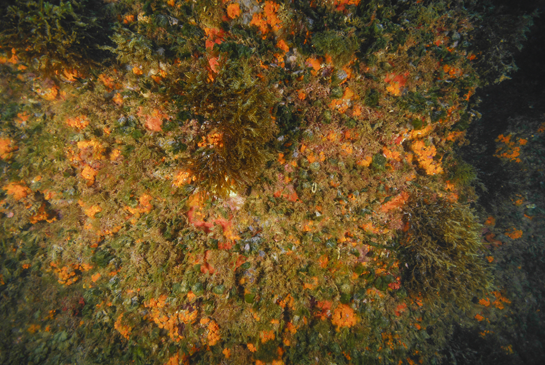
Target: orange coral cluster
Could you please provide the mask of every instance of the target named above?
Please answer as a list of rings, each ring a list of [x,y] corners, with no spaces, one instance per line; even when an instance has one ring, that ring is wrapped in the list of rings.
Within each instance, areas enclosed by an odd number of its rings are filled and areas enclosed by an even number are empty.
[[[207,323],[207,338],[208,344],[209,346],[213,346],[217,344],[221,339],[221,336],[219,331],[219,327],[215,321],[206,318],[202,320],[201,319],[201,324],[206,325]]]
[[[285,56],[289,51],[289,47],[286,42],[282,39],[280,39],[277,43],[276,47],[280,49],[282,51],[279,53],[275,53],[274,55],[277,60],[280,67],[284,67],[285,66],[284,61]],[[301,93],[299,93],[299,98],[301,98]],[[302,100],[304,100],[304,97],[306,97],[305,95]]]
[[[17,55],[16,54],[16,50],[17,49],[13,48],[11,50],[11,58],[8,59],[6,56],[0,56],[0,64],[4,64],[10,62],[8,63],[17,64],[19,61],[19,59]]]
[[[93,268],[93,266],[86,264],[73,264],[69,266],[64,266],[60,269],[55,262],[51,262],[50,265],[53,271],[57,274],[59,283],[68,286],[76,282],[80,277],[77,271],[83,272],[89,270]]]
[[[334,0],[334,4],[336,8],[337,11],[342,11],[346,10],[345,7],[349,5],[353,5],[355,6],[359,5],[359,4],[361,0]]]
[[[32,324],[32,326],[31,324],[27,330],[28,332],[32,334],[40,330],[41,328],[41,326],[36,324]]]
[[[449,78],[453,78],[460,77],[463,73],[463,71],[459,68],[447,65],[444,65],[443,68],[443,72],[444,72],[446,77]]]
[[[464,142],[463,141],[463,137],[464,137],[466,132],[464,131],[453,131],[449,133],[446,139],[448,141],[456,142],[457,141],[460,143]]]
[[[161,132],[162,130],[163,120],[168,120],[171,118],[167,114],[163,113],[160,109],[153,109],[150,114],[145,114],[141,106],[137,114],[138,116],[143,118],[145,128],[153,132]]]
[[[17,119],[15,119],[19,124],[23,124],[27,122],[29,119],[31,115],[28,112],[24,111],[26,112],[18,113],[17,115]]]
[[[487,225],[491,226],[495,226],[496,221],[494,217],[493,216],[489,216],[485,222],[484,224]]]
[[[42,204],[36,213],[29,218],[30,223],[35,224],[41,221],[46,221],[49,223],[51,223],[56,220],[56,217],[52,216],[47,212],[45,203],[42,203]]]
[[[174,177],[172,182],[173,186],[180,187],[186,184],[190,184],[190,183],[195,181],[196,180],[196,176],[194,176],[191,172],[187,171],[179,171]]]
[[[70,117],[66,119],[66,124],[71,127],[75,128],[79,130],[83,129],[89,125],[89,121],[87,117],[88,116],[82,115],[74,117],[70,118]]]
[[[401,75],[392,74],[388,74],[384,80],[388,85],[386,88],[387,91],[392,94],[396,96],[400,96],[403,89],[406,84],[407,80],[407,76],[409,75],[409,72],[407,72]]]
[[[66,152],[68,160],[73,163],[75,167],[82,168],[81,173],[81,177],[87,182],[87,186],[93,185],[98,174],[97,168],[100,168],[99,161],[107,159],[105,155],[104,156],[105,149],[103,145],[95,139],[77,142],[78,152],[74,151],[71,147],[67,148]],[[114,153],[115,149],[112,153]]]
[[[202,141],[198,143],[198,147],[207,147],[205,146],[213,147],[217,147],[221,148],[224,147],[223,138],[223,134],[221,133],[211,133],[206,137],[202,136]]]
[[[497,142],[505,144],[505,146],[497,148],[496,152],[493,156],[500,158],[505,158],[514,162],[520,163],[521,159],[519,158],[521,149],[520,146],[516,146],[517,142],[511,140],[512,135],[505,136],[501,133],[496,140]],[[525,145],[528,141],[521,138],[518,142],[519,145]]]
[[[411,146],[411,148],[415,154],[420,166],[425,170],[426,174],[433,175],[443,173],[443,169],[438,162],[434,161],[434,157],[437,152],[435,146],[431,143],[428,147],[423,140],[415,140]]]
[[[505,304],[509,304],[512,302],[500,293],[502,292],[497,291],[493,291],[491,294],[494,296],[492,301],[487,297],[479,300],[479,304],[484,305],[482,306],[488,307],[492,305],[501,310],[504,309],[504,302]]]
[[[392,159],[398,161],[402,160],[401,159],[401,156],[399,152],[394,150],[392,150],[386,147],[384,147],[383,150],[383,155],[388,159]]]
[[[254,25],[257,26],[262,34],[266,34],[271,30],[275,32],[282,28],[281,22],[277,15],[280,5],[275,3],[271,1],[266,1],[263,10],[265,11],[258,13],[254,13],[250,25]]]
[[[271,331],[261,331],[260,334],[261,342],[264,343],[268,342],[270,340],[274,340],[275,338],[275,334],[273,330],[269,330]]]
[[[87,185],[90,186],[95,182],[95,179],[98,173],[98,171],[97,171],[90,166],[86,165],[88,166],[85,166],[81,173],[81,175],[86,181],[87,179]]]
[[[316,317],[318,317],[322,320],[324,320],[331,316],[331,311],[332,303],[333,302],[325,300],[327,301],[318,301],[316,307],[318,310],[317,314],[316,312]]]
[[[78,155],[73,158],[83,160],[93,159],[94,160],[101,160],[105,159],[104,153],[105,149],[97,140],[93,139],[94,140],[82,141],[77,142],[77,146],[80,151]]]
[[[356,163],[358,166],[365,167],[369,167],[372,162],[372,158],[371,156],[367,156],[361,159]]]
[[[409,194],[407,192],[403,192],[386,203],[385,203],[381,206],[380,210],[385,213],[389,211],[397,208],[401,208],[406,202],[409,198]]]
[[[232,3],[227,6],[227,14],[229,18],[233,19],[237,18],[240,14],[241,13],[240,6],[238,3]]]
[[[518,230],[514,228],[510,229],[512,230],[506,232],[505,234],[509,237],[514,240],[517,239],[521,238],[523,236],[523,232],[522,230]]]
[[[114,327],[124,338],[128,340],[132,329],[129,325],[122,324],[123,313],[117,319],[115,323],[114,322]]]
[[[165,365],[190,365],[189,360],[189,355],[182,355],[180,358],[180,354],[176,354],[176,355],[169,358],[169,359]],[[199,349],[194,349],[192,348],[190,353],[196,352]]]
[[[18,183],[14,182],[11,182],[7,185],[2,188],[3,190],[7,192],[7,194],[12,196],[17,201],[22,199],[32,193],[32,191],[26,185],[23,181],[22,181]]]
[[[225,36],[225,32],[223,30],[215,28],[204,28],[207,38],[205,42],[206,49],[213,49],[214,45],[217,44],[221,44],[223,41]]]
[[[390,231],[386,228],[380,229],[382,228],[377,227],[372,223],[374,222],[366,222],[368,223],[363,223],[359,225],[359,227],[369,233],[376,234],[385,234],[389,232]]]
[[[125,206],[125,210],[127,210],[131,215],[132,213],[131,221],[132,223],[136,223],[137,219],[140,218],[141,213],[142,214],[150,213],[152,209],[153,211],[153,206],[150,202],[154,199],[151,195],[147,194],[144,194],[140,196],[139,200],[139,204],[135,207],[133,208],[129,206]]]
[[[56,99],[59,94],[59,90],[58,86],[54,85],[52,87],[44,89],[43,90],[38,88],[36,91],[42,98],[48,101],[52,101]]]
[[[351,105],[351,100],[353,99],[357,99],[358,96],[353,92],[350,88],[346,87],[343,93],[343,96],[339,99],[333,99],[328,107],[339,110],[339,113],[344,114],[348,109]]]
[[[312,75],[316,76],[318,71],[321,69],[321,64],[320,59],[310,58],[309,57],[306,61],[305,65],[310,68],[312,68],[311,73]]]
[[[94,184],[98,171],[89,164],[95,165],[94,161],[102,160],[106,157],[102,154],[105,150],[101,144],[95,140],[91,140],[87,141],[80,141],[77,145],[79,149],[77,154],[72,148],[68,148],[66,152],[68,159],[76,165],[82,166],[83,168],[80,173],[82,178],[87,181],[87,186],[90,186]]]
[[[67,82],[74,82],[78,79],[83,77],[83,75],[75,69],[65,69],[67,68],[63,69],[62,75]]]
[[[7,160],[13,157],[13,152],[17,150],[18,150],[18,148],[13,140],[6,138],[0,138],[0,158],[6,160]]]
[[[165,313],[165,309],[169,306],[166,302],[168,296],[162,295],[157,299],[152,298],[149,302],[144,304],[146,308],[150,308],[150,319],[159,326],[159,328],[167,330],[170,337],[173,341],[179,342],[183,337],[179,332],[179,327],[180,323],[191,324],[196,321],[198,312],[194,311],[183,310],[170,314]]]
[[[336,326],[338,330],[343,327],[349,328],[353,326],[357,323],[357,318],[353,309],[348,305],[343,304],[339,304],[335,309],[332,318],[332,323]]]
[[[278,300],[277,304],[284,309],[287,306],[293,310],[294,308],[295,301],[291,294],[288,294],[285,298],[281,299]]]
[[[88,206],[81,200],[79,200],[78,203],[83,210],[86,216],[87,216],[90,218],[94,218],[96,214],[102,211],[102,208],[98,205],[94,205]]]
[[[116,85],[113,78],[104,74],[100,74],[99,77],[99,79],[106,88],[110,89],[117,88],[118,85]]]

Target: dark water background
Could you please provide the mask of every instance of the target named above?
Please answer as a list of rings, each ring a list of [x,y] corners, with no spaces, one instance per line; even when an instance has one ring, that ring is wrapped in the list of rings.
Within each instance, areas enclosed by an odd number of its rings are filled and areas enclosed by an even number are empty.
[[[545,114],[545,1],[529,0],[525,1],[507,0],[495,0],[498,13],[513,14],[528,14],[538,9],[540,16],[534,20],[534,24],[521,52],[514,59],[519,70],[511,74],[511,79],[498,84],[479,89],[475,96],[483,101],[476,109],[483,115],[481,119],[470,126],[467,135],[470,145],[462,149],[461,153],[465,160],[477,168],[480,180],[485,184],[487,191],[479,192],[481,197],[480,203],[487,207],[496,196],[509,194],[513,188],[506,177],[507,173],[500,163],[499,159],[493,156],[496,148],[495,140],[497,136],[506,132],[514,117],[522,118],[535,119]]]
[[[545,121],[545,1],[529,0],[525,1],[507,0],[496,0],[497,12],[501,14],[521,15],[533,13],[537,8],[540,17],[536,18],[522,50],[514,59],[519,70],[510,74],[511,79],[498,84],[479,89],[474,97],[482,101],[475,109],[482,115],[481,119],[472,123],[467,131],[467,139],[471,142],[459,151],[464,160],[475,167],[480,181],[487,189],[478,189],[480,208],[491,214],[513,194],[520,193],[522,186],[535,197],[540,197],[540,206],[545,200],[545,184],[542,173],[537,173],[539,169],[544,170],[545,166],[534,166],[536,173],[518,177],[512,165],[504,163],[494,155],[496,151],[496,138],[501,134],[508,134],[518,128],[524,127],[524,121],[533,123],[532,129],[536,120]],[[445,364],[522,365],[545,365],[545,332],[543,317],[537,314],[545,309],[545,277],[542,266],[543,258],[535,256],[535,252],[544,252],[545,239],[542,235],[533,239],[532,243],[509,248],[512,261],[519,260],[522,264],[524,274],[528,281],[518,291],[536,299],[538,303],[531,313],[519,311],[511,315],[515,323],[512,328],[497,335],[512,344],[515,353],[511,355],[501,355],[492,349],[499,345],[481,337],[478,332],[456,327]],[[507,271],[508,265],[504,266],[498,265],[498,270],[507,270],[500,275],[504,280],[501,285],[507,287],[516,283]],[[541,137],[541,150],[545,152],[545,146]],[[538,249],[531,250],[532,245]]]

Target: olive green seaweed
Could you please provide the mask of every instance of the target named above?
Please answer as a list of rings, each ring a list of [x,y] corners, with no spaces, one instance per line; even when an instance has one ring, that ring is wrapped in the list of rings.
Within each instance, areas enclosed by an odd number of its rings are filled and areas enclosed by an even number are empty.
[[[330,55],[334,63],[338,67],[342,67],[348,63],[352,58],[359,45],[356,36],[345,34],[345,32],[331,30],[319,33],[313,36],[312,43],[319,53]]]
[[[468,205],[457,202],[451,202],[443,198],[420,195],[408,205],[408,215],[411,228],[406,241],[403,245],[404,258],[408,266],[405,276],[404,286],[416,295],[420,294],[431,300],[441,300],[447,302],[454,303],[463,308],[470,306],[472,298],[484,292],[491,287],[491,275],[480,252],[482,248],[481,231],[482,227]]]
[[[105,54],[96,47],[103,39],[104,32],[99,19],[93,15],[92,2],[84,0],[50,1],[32,1],[14,0],[4,9],[0,8],[3,14],[0,19],[0,45],[14,51],[19,59],[33,66],[42,73],[48,76],[57,74],[64,69],[74,69],[84,72],[91,66],[97,64],[99,57]]]
[[[273,137],[276,129],[271,112],[276,100],[274,94],[268,90],[266,83],[254,75],[248,60],[226,60],[212,82],[208,71],[193,73],[189,73],[184,83],[184,92],[185,100],[193,112],[204,119],[201,128],[205,134],[220,134],[222,140],[221,145],[200,147],[194,152],[187,162],[189,169],[200,187],[206,192],[222,196],[241,188],[257,177],[270,154],[266,145]]]

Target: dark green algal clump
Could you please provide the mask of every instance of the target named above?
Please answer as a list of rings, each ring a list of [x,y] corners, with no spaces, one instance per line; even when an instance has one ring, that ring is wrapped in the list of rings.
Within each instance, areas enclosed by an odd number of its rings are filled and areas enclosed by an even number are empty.
[[[491,284],[491,278],[481,254],[482,247],[481,232],[482,227],[468,205],[457,202],[451,202],[445,199],[431,196],[418,198],[409,205],[409,220],[411,227],[411,231],[403,244],[403,248],[408,269],[405,274],[404,286],[415,294],[419,293],[427,299],[448,301],[462,307],[470,306],[472,298],[488,290]]]
[[[210,136],[216,135],[219,139],[215,145],[208,144],[199,146],[187,162],[192,175],[194,176],[199,187],[213,195],[224,196],[230,192],[239,190],[258,176],[270,154],[266,146],[275,134],[276,129],[271,112],[276,101],[275,97],[269,90],[265,81],[252,74],[252,68],[247,60],[227,60],[219,69],[217,74],[204,71],[189,74],[185,82],[184,97],[190,109],[201,121],[202,138],[208,141]]]

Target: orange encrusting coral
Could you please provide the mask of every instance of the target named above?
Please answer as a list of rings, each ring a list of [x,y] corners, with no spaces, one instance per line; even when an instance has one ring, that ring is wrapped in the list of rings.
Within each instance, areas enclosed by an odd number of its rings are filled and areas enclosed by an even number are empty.
[[[384,81],[389,85],[385,89],[390,93],[395,96],[400,96],[403,89],[406,84],[407,80],[408,72],[406,72],[406,73],[398,75],[394,74],[395,73],[389,74],[387,75]]]
[[[42,204],[36,213],[29,218],[30,223],[35,224],[41,221],[46,221],[49,223],[51,223],[56,220],[56,217],[52,217],[46,210],[46,205],[47,204],[43,203]]]
[[[518,144],[520,145],[516,146],[517,142],[511,140],[512,135],[505,136],[501,133],[496,140],[496,141],[505,145],[498,147],[494,156],[500,158],[504,158],[517,163],[520,163],[521,161],[520,157],[521,147],[527,144],[527,139],[519,139]]]
[[[137,115],[143,118],[145,128],[153,132],[161,132],[162,130],[163,120],[168,120],[171,118],[167,114],[163,113],[160,109],[153,109],[150,114],[144,113],[143,109],[144,108],[140,107]]]
[[[431,175],[440,174],[444,172],[442,168],[437,161],[434,160],[434,156],[435,156],[437,152],[435,146],[431,143],[428,147],[423,140],[415,140],[411,146],[411,148],[415,154],[419,163],[420,167],[425,170],[426,174]]]
[[[13,157],[13,152],[18,150],[18,147],[16,146],[14,141],[8,138],[0,138],[0,158],[6,160],[7,160]]]
[[[337,332],[341,328],[345,327],[349,328],[353,326],[357,323],[357,318],[353,309],[348,305],[343,304],[339,304],[335,309],[332,316],[332,322],[337,328]]]
[[[334,0],[334,4],[336,8],[337,11],[343,11],[347,10],[344,8],[349,5],[353,5],[355,6],[359,5],[359,4],[361,0]]]
[[[167,302],[167,295],[162,295],[157,299],[153,298],[144,304],[145,307],[150,309],[149,319],[158,325],[159,328],[167,330],[169,336],[173,341],[178,342],[184,337],[179,332],[179,324],[191,324],[196,321],[198,313],[196,310],[191,311],[187,310],[181,310],[174,313],[168,313],[169,304]]]
[[[20,200],[26,197],[33,192],[26,186],[24,182],[14,183],[16,182],[12,182],[2,188],[3,190],[7,192],[7,194],[12,196],[15,200]]]
[[[233,19],[237,18],[240,14],[241,13],[240,6],[238,3],[232,3],[227,6],[227,13],[229,18]]]
[[[386,203],[381,206],[380,210],[385,213],[393,209],[400,208],[406,203],[409,198],[409,194],[406,192],[402,192],[402,193],[392,199]]]
[[[66,119],[66,124],[71,127],[75,128],[79,130],[83,129],[89,125],[89,121],[87,117],[88,116],[82,115],[74,117],[70,118],[70,117]]]
[[[205,44],[206,49],[210,50],[213,49],[214,45],[217,44],[221,44],[223,41],[225,36],[225,32],[223,30],[215,28],[205,28],[204,30],[207,37]]]
[[[523,236],[523,232],[522,230],[518,230],[514,228],[510,229],[512,230],[506,232],[505,235],[506,235],[512,239],[514,240],[517,239],[521,238]]]
[[[255,13],[253,15],[250,25],[254,25],[259,28],[259,29],[262,34],[266,34],[271,30],[275,32],[282,28],[280,19],[278,18],[277,13],[281,5],[275,3],[271,1],[266,1],[263,8],[263,12]]]
[[[81,173],[81,175],[86,181],[87,179],[87,185],[92,185],[95,181],[96,175],[97,177],[98,172],[90,166],[85,166]]]
[[[129,325],[122,324],[123,314],[121,314],[117,319],[114,324],[114,328],[126,339],[128,340],[132,329]]]
[[[81,272],[87,271],[93,268],[93,266],[86,264],[73,264],[69,266],[64,266],[61,268],[58,267],[56,263],[52,262],[50,264],[51,270],[57,274],[59,283],[68,286],[74,283],[79,280]]]

